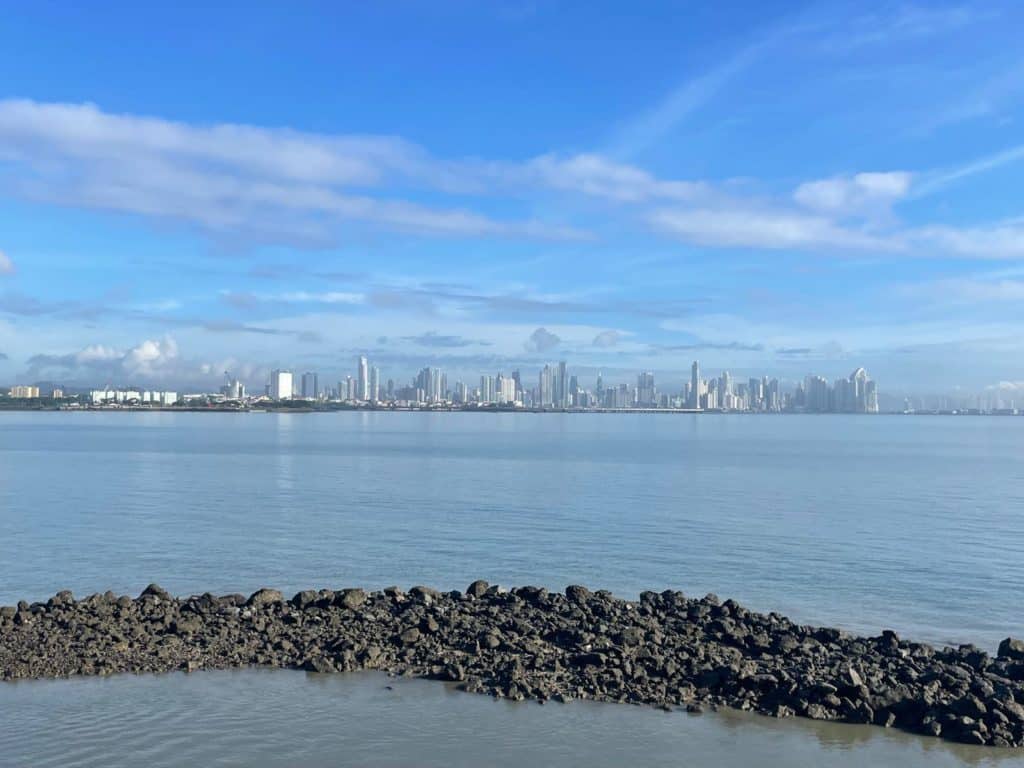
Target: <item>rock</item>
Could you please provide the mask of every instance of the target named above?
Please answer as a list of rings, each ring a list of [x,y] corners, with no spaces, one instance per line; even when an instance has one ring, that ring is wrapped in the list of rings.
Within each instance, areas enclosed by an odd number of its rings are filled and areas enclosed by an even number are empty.
[[[319,592],[311,590],[305,590],[296,594],[290,601],[293,606],[301,610],[317,604],[320,598]]]
[[[252,607],[259,607],[283,602],[283,596],[281,592],[273,589],[263,588],[253,593],[246,602],[246,605]]]
[[[601,653],[592,652],[574,655],[569,661],[573,666],[580,667],[603,667],[607,661],[607,657]]]
[[[423,586],[414,586],[409,591],[409,596],[420,602],[423,602],[429,605],[437,601],[441,598],[441,593],[437,590]]]
[[[355,589],[346,589],[335,595],[335,605],[341,606],[350,610],[356,610],[363,606],[367,600],[367,595],[365,591],[356,587]]]
[[[843,682],[847,685],[857,687],[861,686],[863,682],[861,677],[857,670],[852,667],[847,667],[843,674]]]
[[[482,597],[487,593],[489,586],[488,582],[481,580],[476,580],[469,585],[466,590],[467,595],[473,598],[478,598]]]
[[[163,600],[170,600],[171,596],[163,589],[154,583],[150,583],[143,591],[140,595],[140,599],[147,597],[154,597]]]
[[[317,673],[332,673],[336,671],[334,665],[327,659],[321,656],[309,658],[304,661],[301,667],[305,671]]]
[[[1024,661],[1024,640],[1011,638],[1007,638],[999,643],[997,654],[998,658],[1003,659],[1010,659]]]
[[[587,588],[577,585],[571,585],[565,588],[565,594],[568,600],[577,604],[585,604],[589,600],[591,593]]]
[[[421,631],[417,628],[413,627],[405,630],[399,634],[399,638],[402,644],[406,646],[418,643],[421,637]]]
[[[286,603],[277,590],[260,590],[250,597],[201,595],[177,599],[154,585],[136,600],[106,592],[77,601],[67,592],[41,602],[0,608],[0,679],[224,668],[257,665],[327,672],[367,669],[453,681],[463,690],[513,699],[621,701],[694,711],[722,706],[779,717],[794,715],[902,728],[969,743],[1024,747],[1024,665],[1019,642],[1007,639],[995,659],[973,645],[939,649],[904,641],[887,631],[874,638],[855,637],[827,627],[798,626],[779,614],[754,614],[732,600],[689,599],[679,591],[643,592],[636,604],[576,585],[566,587],[564,599],[534,585],[505,590],[477,580],[463,594],[416,586],[407,595],[396,587],[369,595],[363,589],[300,591]]]

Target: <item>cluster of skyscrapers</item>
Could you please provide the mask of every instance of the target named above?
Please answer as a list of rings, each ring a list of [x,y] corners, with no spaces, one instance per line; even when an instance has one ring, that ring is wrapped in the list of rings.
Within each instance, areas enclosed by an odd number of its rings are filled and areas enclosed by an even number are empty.
[[[410,406],[493,406],[550,409],[671,409],[725,411],[878,413],[878,388],[862,367],[830,384],[821,376],[808,376],[789,391],[782,391],[779,380],[766,377],[737,380],[727,370],[715,378],[703,379],[699,362],[693,362],[690,379],[665,390],[658,390],[653,372],[640,372],[635,383],[606,384],[598,372],[593,390],[581,386],[578,376],[570,374],[566,361],[543,365],[533,386],[523,381],[520,371],[480,375],[479,384],[458,380],[450,387],[446,372],[437,367],[423,367],[409,383],[397,385],[392,378],[383,383],[379,368],[360,355],[354,376],[346,376],[333,387],[321,387],[317,372],[305,372],[297,381],[290,370],[274,370],[266,387],[266,395],[273,400],[301,399],[338,401],[362,404],[394,404]]]

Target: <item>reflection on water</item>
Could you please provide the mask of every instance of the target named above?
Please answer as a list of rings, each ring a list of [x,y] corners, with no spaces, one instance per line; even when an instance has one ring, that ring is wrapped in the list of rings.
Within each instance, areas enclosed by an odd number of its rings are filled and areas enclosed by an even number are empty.
[[[899,766],[905,768],[966,765],[1009,767],[1024,764],[1022,752],[961,746],[875,727],[822,723],[793,718],[781,721],[727,710],[698,716],[625,705],[574,702],[568,705],[502,702],[456,691],[438,682],[388,678],[382,674],[314,675],[299,672],[244,670],[134,677],[130,676],[0,684],[0,766],[117,768],[121,766],[247,766],[253,768],[341,766],[589,766],[659,765],[699,767]]]

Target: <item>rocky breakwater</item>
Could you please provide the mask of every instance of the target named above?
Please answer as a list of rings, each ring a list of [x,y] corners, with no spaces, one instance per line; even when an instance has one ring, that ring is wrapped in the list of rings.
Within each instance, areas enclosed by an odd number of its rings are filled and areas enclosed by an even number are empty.
[[[44,602],[0,608],[0,678],[14,679],[229,668],[256,665],[329,672],[370,669],[453,681],[465,690],[509,698],[564,701],[578,698],[700,710],[704,707],[727,706],[777,717],[796,716],[894,727],[969,743],[1007,747],[1024,745],[1024,642],[1006,639],[994,657],[973,646],[940,649],[903,640],[889,630],[876,637],[856,637],[835,629],[800,626],[779,615],[755,613],[713,596],[689,600],[680,592],[644,592],[636,603],[574,585],[560,595],[535,586],[505,590],[477,581],[464,592],[440,592],[424,587],[366,592],[360,589],[304,591],[288,599],[269,588],[250,595],[173,597],[155,585],[136,598],[109,593],[76,600],[66,591]]]

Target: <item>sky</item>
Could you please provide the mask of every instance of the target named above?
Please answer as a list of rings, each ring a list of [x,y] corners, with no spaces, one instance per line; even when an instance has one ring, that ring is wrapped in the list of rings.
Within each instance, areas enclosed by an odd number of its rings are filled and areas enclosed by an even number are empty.
[[[586,387],[598,370],[611,382],[651,369],[668,391],[698,358],[705,370],[797,381],[809,372],[835,378],[864,365],[884,392],[1024,391],[1024,61],[1022,4],[675,2],[625,3],[440,0],[430,3],[19,3],[6,6],[0,29],[0,381],[214,389],[228,371],[260,390],[271,368],[319,371],[323,382],[354,373],[356,355],[365,354],[398,383],[426,364],[442,366],[452,379],[521,368],[525,378],[546,362],[567,359]]]

